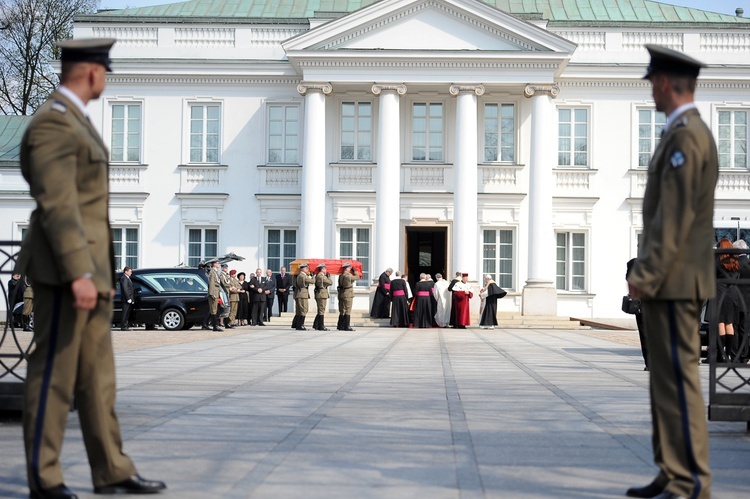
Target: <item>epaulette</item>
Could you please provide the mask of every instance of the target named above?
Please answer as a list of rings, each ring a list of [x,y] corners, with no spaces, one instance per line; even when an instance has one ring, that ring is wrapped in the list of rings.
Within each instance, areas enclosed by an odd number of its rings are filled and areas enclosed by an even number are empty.
[[[57,111],[63,114],[67,113],[67,107],[64,102],[60,101],[55,101],[51,106],[51,110]]]
[[[672,126],[675,127],[683,126],[687,126],[688,122],[688,118],[687,116],[683,116],[683,117],[676,121]]]

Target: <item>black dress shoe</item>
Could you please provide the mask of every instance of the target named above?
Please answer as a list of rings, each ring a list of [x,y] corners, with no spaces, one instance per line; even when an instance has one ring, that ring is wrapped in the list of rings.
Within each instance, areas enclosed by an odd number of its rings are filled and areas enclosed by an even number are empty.
[[[296,330],[300,330],[305,331],[307,330],[307,328],[303,326],[299,326],[301,327],[297,327]]]
[[[33,499],[78,499],[78,496],[64,484],[59,484],[61,485],[46,489],[30,491],[29,497]]]
[[[626,496],[630,497],[647,498],[652,498],[658,496],[663,492],[666,485],[657,479],[649,484],[643,487],[632,487],[627,490]]]
[[[123,481],[111,485],[101,486],[94,486],[94,494],[149,494],[156,493],[167,488],[165,483],[160,481],[147,480],[136,474]]]

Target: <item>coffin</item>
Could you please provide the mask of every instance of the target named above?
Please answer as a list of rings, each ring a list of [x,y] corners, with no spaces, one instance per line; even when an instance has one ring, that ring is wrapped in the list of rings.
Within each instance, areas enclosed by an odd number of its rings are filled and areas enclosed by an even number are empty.
[[[315,272],[318,265],[322,263],[326,265],[328,273],[334,275],[340,275],[342,272],[342,265],[347,262],[351,263],[352,266],[358,273],[360,277],[363,272],[363,268],[362,263],[355,260],[325,259],[296,259],[290,263],[290,272],[295,275],[299,273],[299,266],[304,263],[308,264],[311,271]]]

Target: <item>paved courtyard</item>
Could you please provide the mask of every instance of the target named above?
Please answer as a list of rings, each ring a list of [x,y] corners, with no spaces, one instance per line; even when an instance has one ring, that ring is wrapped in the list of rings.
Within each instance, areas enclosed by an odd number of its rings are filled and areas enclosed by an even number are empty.
[[[574,331],[533,329],[483,330],[360,328],[353,333],[300,331],[274,326],[262,328],[238,328],[227,334],[150,331],[114,332],[118,367],[118,409],[127,450],[145,477],[165,480],[169,488],[161,497],[190,498],[621,498],[628,486],[648,483],[656,472],[651,459],[648,384],[635,332]],[[709,422],[715,498],[746,498],[750,493],[750,440],[745,423]],[[0,422],[0,497],[27,497],[19,423]],[[67,484],[83,497],[94,497],[76,415],[72,412],[63,457]],[[709,369],[702,367],[704,383]]]

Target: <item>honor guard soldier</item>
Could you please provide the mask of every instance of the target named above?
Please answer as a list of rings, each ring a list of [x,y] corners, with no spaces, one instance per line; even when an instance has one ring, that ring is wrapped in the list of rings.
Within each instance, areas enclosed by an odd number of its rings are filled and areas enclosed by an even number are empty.
[[[78,496],[64,484],[60,456],[68,415],[75,396],[95,494],[152,493],[166,488],[163,482],[145,480],[139,476],[131,459],[123,452],[121,433],[115,410],[115,367],[110,328],[113,309],[112,297],[115,285],[114,258],[108,211],[108,150],[88,118],[86,104],[103,94],[110,65],[109,51],[115,39],[77,39],[57,43],[61,51],[61,85],[35,113],[24,133],[20,154],[21,169],[37,205],[31,216],[30,225],[19,255],[18,270],[32,279],[36,294],[34,336],[36,347],[29,356],[24,399],[23,424],[30,498],[74,498]]]
[[[352,307],[354,295],[353,287],[358,277],[349,262],[345,262],[342,266],[342,273],[339,278],[338,287],[339,315],[337,330],[348,331],[354,331],[350,325]]]
[[[718,157],[713,135],[701,118],[693,101],[697,78],[703,63],[666,47],[646,45],[652,59],[644,78],[650,81],[656,109],[667,116],[663,135],[651,159],[643,202],[643,230],[637,258],[628,276],[630,297],[640,299],[648,344],[654,461],[659,471],[653,482],[644,487],[633,487],[626,492],[629,497],[687,498],[710,498],[711,473],[709,467],[709,449],[706,415],[698,369],[700,357],[699,320],[702,303],[716,292],[713,244],[714,191],[718,176]]]
[[[26,286],[23,293],[23,306],[22,313],[23,331],[30,332],[34,330],[31,325],[32,319],[34,295],[33,288],[30,281],[24,276]]]
[[[313,326],[314,330],[328,331],[324,324],[325,315],[329,294],[328,287],[332,285],[332,281],[329,276],[325,264],[320,263],[317,267],[318,272],[315,277],[315,298],[317,306],[317,314]]]
[[[299,266],[300,272],[295,278],[295,284],[294,293],[296,313],[293,321],[292,328],[298,330],[307,330],[304,326],[306,315],[308,310],[309,294],[308,286],[314,283],[313,277],[306,275],[309,267],[306,263]]]
[[[212,269],[208,273],[208,281],[209,286],[207,299],[209,304],[210,320],[214,331],[220,332],[224,330],[220,326],[220,320],[218,314],[218,302],[221,297],[221,284],[219,262],[215,261],[212,265]]]

